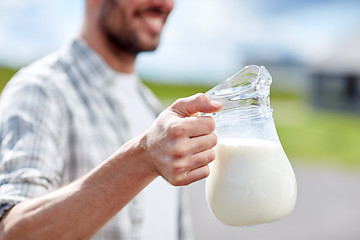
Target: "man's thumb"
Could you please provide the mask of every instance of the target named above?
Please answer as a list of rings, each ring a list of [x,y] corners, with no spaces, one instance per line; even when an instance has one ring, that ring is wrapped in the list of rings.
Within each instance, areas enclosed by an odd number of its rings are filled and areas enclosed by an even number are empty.
[[[200,112],[207,113],[211,113],[219,111],[223,106],[223,104],[219,102],[212,100],[202,93],[199,93],[192,96],[185,98],[178,99],[175,103],[170,106],[172,110],[178,114],[183,117],[188,117],[196,113]]]

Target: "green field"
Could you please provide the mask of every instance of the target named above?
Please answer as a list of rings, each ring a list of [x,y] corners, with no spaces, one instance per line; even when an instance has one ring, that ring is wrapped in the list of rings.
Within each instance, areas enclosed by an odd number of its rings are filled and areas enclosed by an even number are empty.
[[[272,88],[271,97],[271,101],[274,112],[274,118],[282,144],[291,162],[300,161],[313,164],[323,164],[331,166],[360,169],[360,148],[358,144],[360,143],[360,115],[321,110],[312,108],[306,97],[290,92],[279,92]],[[161,100],[166,107],[178,98],[189,96],[198,92],[205,92],[210,88],[209,86],[195,85],[170,85],[147,82],[147,84]],[[0,68],[0,87],[2,88],[15,71],[12,69],[4,69]]]
[[[272,89],[271,94],[271,103],[274,110],[274,119],[277,129],[279,137],[288,156],[291,161],[300,161],[313,164],[324,164],[336,167],[355,168],[360,169],[360,148],[358,145],[360,142],[360,115],[342,113],[317,109],[313,108],[309,102],[307,97],[291,92],[277,91]],[[194,94],[198,92],[204,92],[208,90],[209,86],[198,86],[168,85],[149,83],[147,84],[163,102],[168,105],[176,99]]]
[[[357,115],[333,112],[313,108],[305,101],[278,101],[275,99],[272,104],[274,109],[274,117],[278,132],[280,138],[284,148],[290,158],[296,159],[315,164],[325,164],[339,167],[356,168],[360,168],[360,150],[359,146],[360,138],[360,117]]]
[[[16,71],[15,69],[10,68],[0,67],[0,93],[1,91],[4,87],[7,82],[13,75]]]

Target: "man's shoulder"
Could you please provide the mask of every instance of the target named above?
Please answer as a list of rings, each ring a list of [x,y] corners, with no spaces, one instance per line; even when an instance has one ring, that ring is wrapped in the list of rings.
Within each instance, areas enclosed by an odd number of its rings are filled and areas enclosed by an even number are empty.
[[[33,103],[37,106],[44,104],[51,104],[64,105],[66,103],[64,99],[68,96],[68,92],[72,86],[69,75],[66,71],[66,66],[71,65],[71,63],[67,63],[60,52],[55,52],[44,57],[20,69],[6,85],[1,94],[0,108],[9,107],[12,105],[18,106]]]
[[[44,80],[57,75],[58,76],[62,76],[63,72],[63,67],[61,62],[63,62],[61,55],[59,52],[55,52],[40,59],[20,69],[18,73],[14,76],[18,78],[24,77],[29,78],[35,78]]]
[[[67,81],[68,77],[67,69],[69,69],[72,64],[71,59],[64,57],[64,55],[61,51],[57,51],[46,56],[28,65],[21,68],[13,77],[10,81],[8,85],[37,85],[45,87],[55,86],[59,84],[62,84]]]

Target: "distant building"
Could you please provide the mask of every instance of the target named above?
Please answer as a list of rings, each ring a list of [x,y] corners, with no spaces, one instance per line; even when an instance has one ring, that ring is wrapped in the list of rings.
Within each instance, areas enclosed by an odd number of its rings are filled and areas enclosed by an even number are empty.
[[[318,107],[338,110],[356,112],[360,113],[360,34],[359,37],[355,38],[350,43],[346,44],[335,50],[333,54],[328,59],[317,66],[313,70],[312,79],[311,83],[312,93],[311,95],[313,104]]]

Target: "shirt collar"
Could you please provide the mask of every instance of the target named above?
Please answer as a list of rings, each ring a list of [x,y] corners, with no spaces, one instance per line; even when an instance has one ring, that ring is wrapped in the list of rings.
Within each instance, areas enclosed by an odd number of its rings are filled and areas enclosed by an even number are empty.
[[[101,56],[92,49],[84,40],[78,38],[71,42],[70,51],[74,57],[77,62],[78,66],[85,77],[89,84],[94,84],[95,86],[100,88],[112,85],[112,82],[116,80],[119,75],[130,75],[135,76],[135,73],[128,74],[117,72],[110,67]]]

